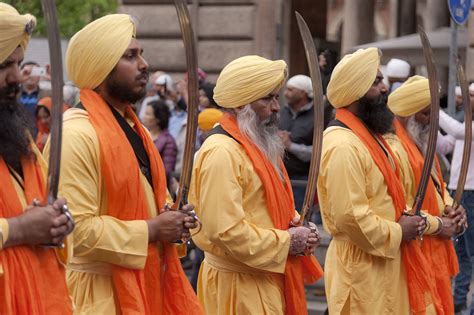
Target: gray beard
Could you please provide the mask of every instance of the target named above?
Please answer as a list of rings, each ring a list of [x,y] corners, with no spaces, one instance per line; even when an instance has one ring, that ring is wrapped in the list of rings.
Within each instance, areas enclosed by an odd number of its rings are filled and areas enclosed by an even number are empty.
[[[237,112],[236,117],[239,128],[243,135],[247,137],[262,151],[265,156],[274,166],[277,170],[280,176],[282,177],[282,171],[279,162],[284,156],[285,148],[283,143],[277,133],[278,129],[279,115],[275,113],[269,118],[262,121],[260,120],[254,110],[247,104],[241,111]]]
[[[408,133],[411,138],[415,143],[421,152],[424,157],[425,155],[427,150],[429,135],[429,125],[423,125],[419,123],[415,120],[415,116],[412,116],[408,119],[406,128]]]

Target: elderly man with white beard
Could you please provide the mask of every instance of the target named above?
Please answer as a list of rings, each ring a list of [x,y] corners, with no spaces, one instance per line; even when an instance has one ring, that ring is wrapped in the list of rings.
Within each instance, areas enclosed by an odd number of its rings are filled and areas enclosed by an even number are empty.
[[[412,207],[421,176],[424,160],[428,144],[430,117],[430,101],[429,80],[421,76],[414,76],[409,79],[388,97],[388,105],[390,109],[397,117],[394,122],[395,134],[387,137],[389,143],[399,160],[402,180],[408,205]],[[455,209],[450,206],[453,202],[447,190],[442,178],[438,160],[436,158],[422,207],[427,216],[428,224],[422,244],[423,251],[428,261],[433,268],[436,281],[436,290],[440,298],[445,314],[454,314],[454,308],[451,290],[451,278],[455,276],[459,269],[455,251],[450,238],[459,233],[466,220],[465,211],[462,205]]]
[[[202,231],[193,236],[193,240],[206,253],[198,281],[198,296],[207,314],[302,314],[307,312],[304,290],[304,281],[313,282],[322,276],[321,268],[313,256],[299,256],[306,249],[312,250],[319,242],[318,236],[306,227],[293,227],[296,214],[290,183],[282,161],[284,146],[277,133],[280,107],[278,100],[278,94],[286,79],[287,66],[283,60],[272,61],[258,56],[245,56],[232,61],[222,70],[214,90],[214,100],[227,111],[198,152],[193,171],[189,201],[195,204],[197,215],[202,219]]]

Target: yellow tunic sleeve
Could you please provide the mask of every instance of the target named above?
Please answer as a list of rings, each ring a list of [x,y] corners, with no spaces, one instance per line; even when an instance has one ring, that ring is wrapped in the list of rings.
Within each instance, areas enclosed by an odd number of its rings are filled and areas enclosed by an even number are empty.
[[[73,236],[73,256],[90,260],[109,263],[133,269],[142,269],[146,262],[148,243],[148,229],[147,224],[144,220],[128,221],[122,221],[107,215],[104,202],[100,172],[100,164],[98,139],[88,119],[73,119],[65,122],[63,136],[60,187],[59,195],[66,198],[71,212],[75,218],[76,224]],[[47,158],[49,151],[49,145],[44,150]]]
[[[199,197],[193,201],[197,203],[198,214],[203,222],[202,232],[198,236],[218,247],[227,255],[250,267],[267,271],[280,273],[284,272],[290,244],[290,237],[287,231],[275,229],[273,225],[266,227],[252,219],[248,209],[244,209],[244,198],[254,199],[257,188],[254,181],[252,185],[247,182],[248,176],[242,174],[242,169],[249,168],[250,159],[244,160],[236,151],[224,146],[217,146],[211,149],[201,153],[194,173],[195,179],[195,191],[191,194]],[[255,209],[265,204],[257,205],[250,201],[250,208],[255,213],[267,212],[267,208]]]
[[[337,231],[350,237],[351,241],[360,248],[371,255],[394,259],[398,254],[402,237],[401,228],[398,223],[375,214],[373,209],[371,209],[369,200],[366,193],[366,181],[374,180],[367,177],[366,164],[364,159],[372,159],[367,153],[357,152],[358,148],[353,144],[346,143],[345,145],[333,145],[324,155],[322,162],[320,183],[319,187],[323,187],[325,191],[329,192],[326,197],[330,211],[329,215]],[[376,167],[375,163],[371,163],[372,167]]]
[[[0,250],[2,250],[4,245],[8,238],[9,232],[9,226],[8,222],[6,218],[0,218]]]

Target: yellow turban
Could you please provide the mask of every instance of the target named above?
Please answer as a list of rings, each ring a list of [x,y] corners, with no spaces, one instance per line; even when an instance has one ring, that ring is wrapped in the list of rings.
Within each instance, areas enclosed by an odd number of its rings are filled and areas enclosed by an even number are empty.
[[[395,115],[403,117],[408,117],[415,114],[420,111],[429,106],[431,102],[429,85],[429,81],[427,78],[417,75],[411,77],[392,93],[388,96],[388,107]]]
[[[211,108],[209,108],[204,110],[199,114],[198,119],[198,125],[201,130],[206,131],[211,130],[214,126],[220,119],[223,115],[223,112],[217,109]]]
[[[214,99],[218,105],[227,108],[236,108],[250,103],[266,96],[274,90],[283,86],[287,73],[287,66],[284,60],[280,60],[272,61],[259,56],[251,55],[253,56],[245,56],[234,60],[224,67],[217,80],[214,90]]]
[[[345,107],[358,100],[366,94],[374,82],[376,78],[379,67],[381,54],[378,48],[371,47],[366,49],[360,49],[352,54],[345,55],[341,61],[337,64],[332,73],[330,81],[327,87],[327,96],[330,103],[336,108]]]
[[[26,49],[31,33],[36,25],[36,21],[35,17],[29,14],[21,15],[18,12],[14,7],[4,3],[0,3],[0,63],[3,63],[19,45],[24,50]]]
[[[105,16],[94,21],[87,25],[72,37],[69,43],[66,55],[66,65],[69,78],[80,88],[86,88],[93,89],[102,83],[114,68],[129,45],[132,39],[136,34],[136,26],[134,21],[130,15],[122,14],[114,14]]]

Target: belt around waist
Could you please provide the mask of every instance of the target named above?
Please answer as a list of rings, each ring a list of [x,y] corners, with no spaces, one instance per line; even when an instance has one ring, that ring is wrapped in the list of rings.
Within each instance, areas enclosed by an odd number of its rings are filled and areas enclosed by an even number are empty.
[[[204,261],[205,262],[215,269],[222,272],[243,273],[248,274],[261,275],[268,272],[262,270],[249,267],[244,265],[237,262],[233,262],[228,259],[216,256],[209,253],[205,252],[205,256]]]

